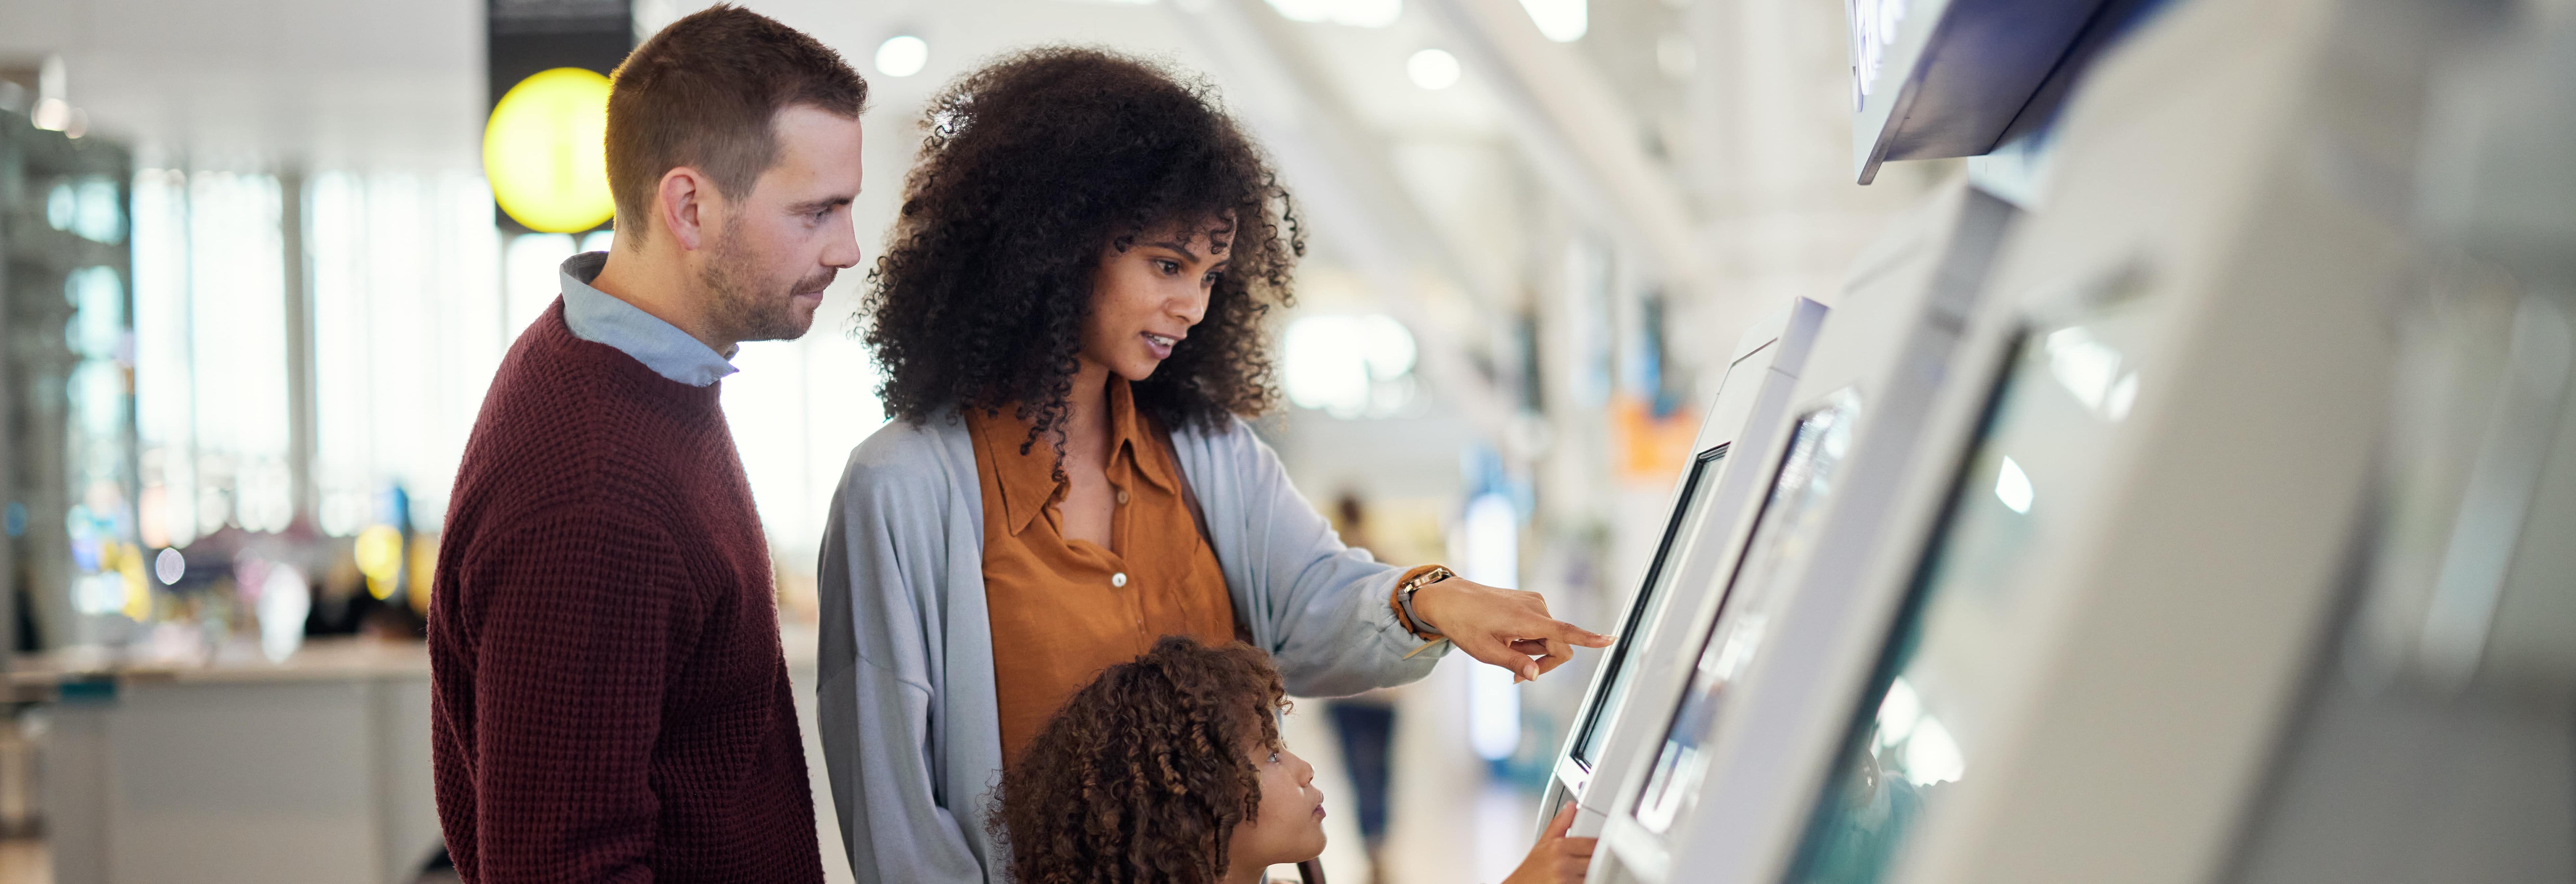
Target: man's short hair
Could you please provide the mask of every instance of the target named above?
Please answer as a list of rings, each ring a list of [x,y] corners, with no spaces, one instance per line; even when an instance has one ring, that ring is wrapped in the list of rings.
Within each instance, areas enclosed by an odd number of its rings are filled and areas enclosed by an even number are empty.
[[[865,108],[868,85],[837,53],[806,34],[734,5],[717,5],[674,21],[634,50],[615,71],[605,127],[606,166],[621,242],[640,243],[651,227],[650,215],[658,183],[671,168],[688,166],[707,173],[723,196],[746,198],[760,174],[777,162],[778,146],[773,121],[780,109],[803,104],[854,120]]]

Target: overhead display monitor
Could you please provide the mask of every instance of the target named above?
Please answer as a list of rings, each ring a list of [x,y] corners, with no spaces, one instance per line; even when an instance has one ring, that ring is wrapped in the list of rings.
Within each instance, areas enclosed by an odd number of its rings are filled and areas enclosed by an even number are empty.
[[[1988,153],[2008,139],[2044,126],[2092,58],[2161,2],[2149,0],[1847,0],[1857,181],[1868,184],[1884,161],[1973,156]]]
[[[1641,663],[1631,659],[1631,651],[1642,645],[1643,632],[1653,612],[1658,609],[1692,542],[1701,536],[1700,526],[1705,517],[1717,473],[1730,447],[1724,443],[1697,454],[1687,471],[1681,495],[1637,595],[1630,604],[1619,634],[1623,640],[1613,646],[1602,662],[1601,684],[1585,708],[1568,753],[1587,776],[1596,765],[1598,753],[1619,708],[1630,691]]]
[[[1801,559],[1833,487],[1834,473],[1850,447],[1861,404],[1856,394],[1845,389],[1798,417],[1769,495],[1764,500],[1712,628],[1701,649],[1642,790],[1629,814],[1644,829],[1662,836],[1696,801],[1711,757],[1708,744],[1715,737],[1727,690],[1757,653],[1771,615],[1784,594],[1775,591],[1786,574],[1784,565]]]
[[[2085,510],[2112,427],[2125,418],[2138,393],[2137,352],[2146,331],[2144,309],[2129,305],[2075,323],[2030,329],[2014,346],[2011,363],[1991,394],[1974,443],[1916,568],[1908,595],[1880,651],[1880,661],[1853,712],[1834,766],[1817,798],[1788,879],[1796,884],[1860,884],[1885,880],[1911,834],[1940,812],[1948,785],[1978,775],[1966,765],[1969,749],[1990,735],[2001,693],[2016,675],[1997,649],[2011,647],[2003,626],[2027,599],[2011,590],[2030,585],[2024,573],[2067,521]]]

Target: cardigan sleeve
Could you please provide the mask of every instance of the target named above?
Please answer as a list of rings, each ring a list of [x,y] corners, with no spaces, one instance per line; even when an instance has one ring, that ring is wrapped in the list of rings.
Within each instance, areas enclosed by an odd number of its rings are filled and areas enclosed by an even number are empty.
[[[983,797],[955,795],[940,787],[955,747],[943,746],[942,718],[951,698],[943,697],[939,646],[945,613],[939,603],[946,553],[940,530],[943,495],[938,476],[871,450],[874,439],[853,454],[831,508],[821,546],[819,572],[822,629],[818,649],[818,714],[828,778],[852,872],[858,882],[932,882],[936,884],[984,884],[988,877],[966,829],[984,814],[957,804]]]
[[[1272,654],[1290,693],[1302,696],[1342,696],[1410,682],[1426,676],[1450,647],[1443,642],[1426,650],[1390,603],[1391,594],[1407,570],[1375,561],[1367,551],[1346,546],[1327,521],[1293,486],[1277,454],[1238,419],[1217,433],[1174,432],[1188,479],[1207,507],[1210,534],[1237,606],[1258,643]]]

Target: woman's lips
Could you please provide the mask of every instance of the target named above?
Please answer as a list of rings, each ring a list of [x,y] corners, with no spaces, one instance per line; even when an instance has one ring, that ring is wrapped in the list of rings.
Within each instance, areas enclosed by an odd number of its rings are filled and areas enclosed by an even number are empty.
[[[1140,337],[1144,339],[1149,349],[1158,361],[1169,358],[1178,339],[1166,337],[1148,332],[1141,332]]]

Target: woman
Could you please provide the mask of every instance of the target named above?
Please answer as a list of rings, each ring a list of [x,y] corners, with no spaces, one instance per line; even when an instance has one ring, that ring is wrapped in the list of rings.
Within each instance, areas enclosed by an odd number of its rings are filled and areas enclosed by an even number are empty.
[[[1148,654],[1109,668],[1070,699],[1004,779],[993,824],[1012,843],[1012,878],[1022,884],[1259,884],[1267,867],[1315,859],[1326,846],[1321,792],[1312,786],[1313,768],[1282,745],[1275,716],[1285,705],[1281,679],[1260,651],[1237,643],[1212,648],[1178,636],[1161,639]],[[1581,884],[1596,840],[1565,837],[1573,818],[1570,804],[1503,884]]]
[[[1249,141],[1216,106],[1208,87],[1139,61],[1092,50],[1048,48],[1008,57],[951,83],[926,111],[928,131],[863,308],[893,421],[853,451],[822,543],[821,733],[845,843],[860,881],[996,881],[1003,855],[986,837],[983,795],[1063,700],[1102,668],[1133,658],[1166,633],[1222,642],[1241,637],[1275,656],[1292,692],[1336,696],[1418,679],[1438,660],[1442,636],[1477,658],[1532,678],[1567,659],[1572,644],[1600,647],[1610,640],[1551,619],[1538,595],[1479,586],[1435,566],[1398,570],[1344,546],[1290,485],[1277,458],[1242,421],[1272,404],[1261,318],[1287,301],[1291,267],[1302,247],[1287,198]]]

